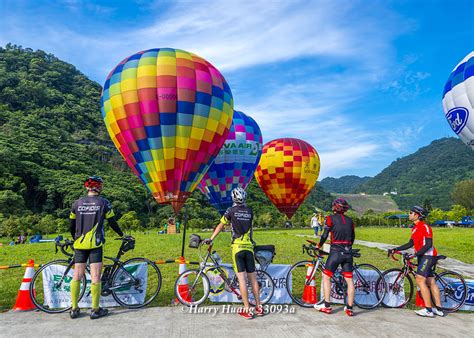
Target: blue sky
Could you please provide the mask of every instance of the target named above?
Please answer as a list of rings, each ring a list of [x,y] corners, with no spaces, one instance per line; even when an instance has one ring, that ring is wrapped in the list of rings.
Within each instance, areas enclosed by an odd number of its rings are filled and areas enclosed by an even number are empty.
[[[10,42],[26,47],[45,50],[74,65],[92,79],[102,84],[110,70],[125,57],[140,50],[161,47],[174,47],[193,52],[207,59],[224,74],[234,94],[235,108],[252,116],[261,127],[265,142],[281,137],[298,137],[312,144],[321,156],[321,177],[350,175],[373,176],[399,157],[405,156],[441,137],[455,136],[444,117],[441,102],[442,91],[446,80],[457,63],[474,48],[474,1],[348,1],[274,1],[270,0],[236,1],[87,1],[77,0],[55,1],[4,1],[0,1],[0,46]]]

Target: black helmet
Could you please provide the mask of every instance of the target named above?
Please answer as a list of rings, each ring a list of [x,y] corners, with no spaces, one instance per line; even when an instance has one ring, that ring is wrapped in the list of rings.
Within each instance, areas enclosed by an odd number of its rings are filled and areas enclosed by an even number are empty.
[[[340,213],[344,213],[345,212],[349,209],[349,205],[347,201],[341,198],[338,198],[333,201],[332,206],[333,211]]]
[[[413,207],[412,207],[410,211],[415,213],[418,214],[420,219],[424,219],[429,215],[429,211],[423,207],[416,205]]]
[[[100,176],[94,175],[87,178],[84,183],[84,186],[90,191],[100,192],[102,190],[103,182],[104,182],[102,178]]]

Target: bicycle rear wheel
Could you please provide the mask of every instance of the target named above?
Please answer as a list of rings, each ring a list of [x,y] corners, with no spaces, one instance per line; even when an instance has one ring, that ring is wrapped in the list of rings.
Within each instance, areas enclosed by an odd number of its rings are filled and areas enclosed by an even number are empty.
[[[293,265],[288,272],[286,279],[286,287],[289,295],[295,303],[303,307],[311,307],[318,301],[315,299],[316,291],[316,285],[321,285],[321,273],[319,273],[312,261],[300,261]]]
[[[353,279],[355,291],[354,303],[359,307],[365,309],[372,309],[376,307],[381,303],[386,292],[386,285],[381,272],[374,266],[370,264],[360,264],[353,272]]]
[[[188,306],[196,306],[201,304],[208,298],[210,290],[210,283],[208,278],[205,273],[199,270],[187,270],[180,274],[176,280],[174,289],[176,297],[181,304]]]
[[[36,272],[31,280],[29,292],[32,300],[36,307],[40,310],[47,313],[59,313],[67,311],[71,309],[70,284],[72,280],[74,271],[71,267],[68,271],[70,262],[66,260],[57,260],[48,263],[40,267]],[[79,301],[83,296],[86,289],[86,279],[84,275],[80,284]]]
[[[122,306],[129,308],[141,308],[151,303],[157,296],[161,288],[162,279],[160,271],[156,264],[145,258],[133,258],[124,262],[122,266],[117,268],[112,277],[111,289],[114,299]]]
[[[458,310],[464,303],[466,299],[468,293],[468,289],[466,284],[462,276],[456,272],[450,271],[446,271],[436,275],[435,281],[438,286],[440,291],[441,305],[442,309],[447,312],[454,312]]]
[[[414,290],[414,285],[412,280],[409,275],[404,276],[402,270],[397,268],[384,271],[382,275],[387,286],[387,291],[385,295],[382,299],[382,305],[386,307],[393,308],[400,308],[405,306],[410,301],[413,296]]]
[[[273,295],[275,286],[273,280],[269,274],[265,271],[261,270],[256,270],[255,273],[256,278],[259,288],[259,296],[260,304],[263,305],[269,302]],[[256,304],[255,297],[253,293],[253,288],[249,280],[247,280],[248,296],[249,303],[253,306],[257,305]],[[236,281],[236,287],[239,287],[237,276],[235,275],[234,277]]]

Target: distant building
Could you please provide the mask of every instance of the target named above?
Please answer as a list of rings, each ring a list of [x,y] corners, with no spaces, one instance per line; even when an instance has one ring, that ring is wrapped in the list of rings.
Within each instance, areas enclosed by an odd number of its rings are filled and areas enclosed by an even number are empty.
[[[389,194],[388,192],[384,192],[383,195],[384,196],[390,195]]]
[[[367,193],[361,192],[360,195],[365,196],[366,194]]]

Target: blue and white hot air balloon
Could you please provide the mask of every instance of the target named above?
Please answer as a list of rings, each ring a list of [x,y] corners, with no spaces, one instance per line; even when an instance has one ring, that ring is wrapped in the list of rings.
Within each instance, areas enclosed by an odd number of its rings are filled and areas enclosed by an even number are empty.
[[[453,130],[460,138],[460,139],[474,150],[474,51],[466,56],[454,69],[449,77],[444,89],[442,102],[444,111],[448,122]]]

